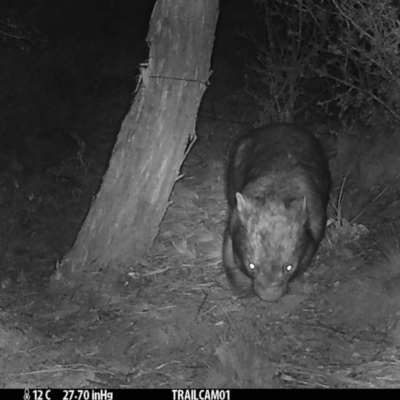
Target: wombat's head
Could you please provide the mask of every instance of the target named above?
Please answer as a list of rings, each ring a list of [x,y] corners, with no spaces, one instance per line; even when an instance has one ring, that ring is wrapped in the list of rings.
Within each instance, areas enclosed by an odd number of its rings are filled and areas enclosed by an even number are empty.
[[[238,224],[232,237],[233,251],[242,271],[252,280],[255,293],[264,301],[274,301],[278,299],[285,293],[289,280],[295,273],[305,253],[309,239],[307,226],[307,211],[305,198],[292,200],[285,203],[279,200],[261,202],[260,200],[236,193],[236,209]]]

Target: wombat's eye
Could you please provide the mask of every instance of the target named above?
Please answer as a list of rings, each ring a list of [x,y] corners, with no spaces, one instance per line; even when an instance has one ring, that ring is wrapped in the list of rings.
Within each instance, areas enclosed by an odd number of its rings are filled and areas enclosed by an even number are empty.
[[[289,273],[293,272],[294,268],[292,264],[287,264],[289,265],[285,265],[283,269],[284,271],[284,273]]]
[[[249,270],[251,271],[255,271],[256,267],[254,263],[250,262],[248,265]]]

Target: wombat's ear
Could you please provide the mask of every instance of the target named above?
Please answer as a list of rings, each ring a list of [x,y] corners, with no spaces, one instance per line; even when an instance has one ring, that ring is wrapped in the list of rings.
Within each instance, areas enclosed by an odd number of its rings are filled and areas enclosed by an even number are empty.
[[[240,215],[251,213],[255,210],[253,204],[250,199],[249,199],[241,194],[242,193],[237,192],[236,195],[237,209]]]
[[[290,208],[294,210],[303,215],[306,215],[307,211],[307,198],[305,197],[303,198],[293,200],[290,206]]]

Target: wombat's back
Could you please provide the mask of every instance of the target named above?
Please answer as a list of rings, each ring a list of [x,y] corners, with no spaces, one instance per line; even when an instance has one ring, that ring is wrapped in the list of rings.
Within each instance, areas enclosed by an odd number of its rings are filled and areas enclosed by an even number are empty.
[[[273,124],[255,129],[239,139],[233,147],[227,170],[226,184],[228,203],[231,208],[235,206],[235,192],[246,192],[257,197],[262,197],[263,193],[259,193],[260,179],[263,179],[262,191],[267,185],[269,197],[275,195],[281,198],[290,198],[296,195],[303,196],[303,190],[313,189],[326,203],[329,199],[331,181],[327,158],[321,145],[314,135],[300,125],[286,124]],[[301,181],[309,181],[307,189],[299,183],[299,177]],[[297,182],[294,186],[288,187],[289,182],[293,184]],[[251,185],[256,181],[256,185]]]

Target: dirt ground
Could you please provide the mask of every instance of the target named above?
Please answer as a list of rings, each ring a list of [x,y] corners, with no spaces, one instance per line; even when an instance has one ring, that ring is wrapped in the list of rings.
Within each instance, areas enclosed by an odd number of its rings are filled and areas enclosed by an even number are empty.
[[[256,298],[237,299],[231,292],[221,265],[221,247],[227,207],[224,191],[224,170],[229,143],[251,126],[251,108],[246,97],[240,95],[243,69],[229,67],[237,64],[233,27],[248,16],[232,9],[221,16],[213,63],[214,75],[199,112],[197,128],[198,139],[182,168],[183,176],[174,187],[169,207],[150,253],[124,277],[119,291],[106,307],[91,304],[79,305],[72,299],[61,299],[47,291],[48,281],[56,264],[72,244],[101,181],[120,124],[130,104],[136,82],[127,65],[138,65],[142,61],[139,42],[115,50],[115,42],[103,40],[103,53],[89,40],[78,47],[64,41],[62,49],[26,52],[8,43],[1,46],[0,81],[4,90],[0,95],[2,130],[0,144],[0,388],[44,387],[59,388],[389,388],[400,386],[400,293],[400,246],[397,238],[400,232],[399,191],[395,165],[399,165],[396,132],[378,144],[364,140],[362,146],[353,135],[338,136],[339,130],[328,120],[310,125],[328,149],[334,182],[327,234],[318,254],[305,276],[291,284],[289,293],[277,302],[265,303]],[[109,64],[105,55],[112,51],[115,64]],[[101,73],[91,78],[91,72],[101,66]]]

